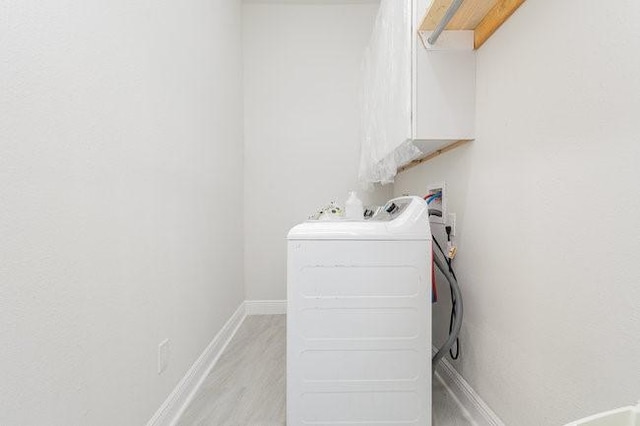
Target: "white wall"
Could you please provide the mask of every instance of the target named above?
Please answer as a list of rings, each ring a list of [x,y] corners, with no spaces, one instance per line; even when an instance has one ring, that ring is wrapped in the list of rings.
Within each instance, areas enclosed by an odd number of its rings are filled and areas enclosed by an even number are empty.
[[[241,4],[236,0],[174,2],[170,1],[70,1],[2,0],[0,10],[0,318],[0,425],[144,425],[243,299],[242,248],[242,176]],[[157,344],[166,337],[171,339],[170,368],[160,376],[156,372]]]
[[[378,5],[374,3],[362,4],[245,4],[244,12],[245,153],[245,282],[247,299],[284,299],[286,294],[286,234],[292,226],[306,219],[308,215],[332,200],[343,203],[349,190],[356,187],[359,158],[359,83],[362,54],[369,39]],[[378,196],[382,199],[387,198],[387,192]]]
[[[507,425],[527,426],[558,425],[588,414],[636,402],[640,397],[640,261],[640,197],[638,193],[640,154],[640,77],[640,4],[629,1],[603,3],[595,0],[548,1],[527,1],[478,53],[477,140],[399,176],[394,191],[423,193],[428,182],[448,181],[450,210],[457,212],[460,250],[456,264],[467,307],[462,336],[463,354],[456,367]],[[446,309],[439,308],[435,327],[447,327]]]

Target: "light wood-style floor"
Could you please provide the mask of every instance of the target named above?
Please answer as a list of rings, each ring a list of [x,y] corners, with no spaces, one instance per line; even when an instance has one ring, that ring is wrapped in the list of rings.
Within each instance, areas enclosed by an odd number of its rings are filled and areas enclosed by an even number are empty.
[[[248,316],[199,390],[196,396],[179,421],[179,426],[284,426],[286,414],[285,389],[286,317],[282,315]],[[434,426],[469,426],[473,425],[441,383],[434,379],[433,398]]]

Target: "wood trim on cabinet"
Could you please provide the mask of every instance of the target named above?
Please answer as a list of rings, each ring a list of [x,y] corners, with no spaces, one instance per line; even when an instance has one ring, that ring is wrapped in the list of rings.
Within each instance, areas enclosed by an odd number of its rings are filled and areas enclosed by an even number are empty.
[[[456,141],[444,147],[430,153],[425,154],[423,157],[418,158],[403,166],[397,169],[397,173],[400,173],[416,166],[432,159],[438,156],[454,149],[467,143],[472,140],[462,140]]]

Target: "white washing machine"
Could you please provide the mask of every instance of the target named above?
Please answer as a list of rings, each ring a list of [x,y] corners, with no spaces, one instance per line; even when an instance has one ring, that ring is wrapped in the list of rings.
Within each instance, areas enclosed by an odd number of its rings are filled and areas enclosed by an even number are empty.
[[[426,201],[418,197],[400,197],[392,200],[371,219],[364,221],[309,221],[291,228],[288,237],[287,395],[287,426],[315,425],[422,426],[431,425],[431,332],[432,246]]]

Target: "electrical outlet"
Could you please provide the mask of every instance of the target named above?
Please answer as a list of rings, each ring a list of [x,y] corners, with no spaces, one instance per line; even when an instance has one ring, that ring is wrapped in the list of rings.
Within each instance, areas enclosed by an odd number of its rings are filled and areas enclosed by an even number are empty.
[[[433,200],[429,205],[429,209],[433,209],[438,210],[442,212],[442,216],[430,216],[430,221],[434,223],[444,224],[447,217],[447,213],[446,209],[447,203],[447,199],[446,186],[444,180],[443,182],[437,183],[432,184],[427,187],[427,195],[435,194],[436,193],[441,192],[442,194],[441,198]]]
[[[446,222],[445,226],[451,226],[451,235],[452,237],[456,235],[456,214],[454,213],[448,213],[447,216]]]
[[[170,340],[165,338],[158,346],[158,351],[157,364],[158,374],[162,374],[167,368],[169,363],[169,358]]]

